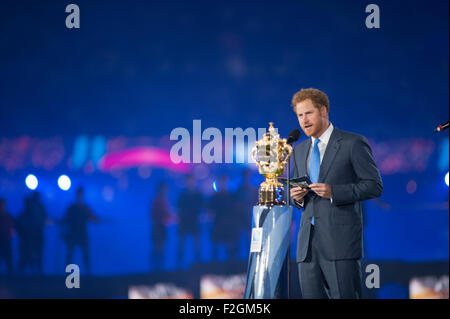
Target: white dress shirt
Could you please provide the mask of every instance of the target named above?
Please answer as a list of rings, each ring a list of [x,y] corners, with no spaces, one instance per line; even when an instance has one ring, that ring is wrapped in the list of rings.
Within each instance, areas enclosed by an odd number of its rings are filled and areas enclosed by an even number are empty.
[[[334,128],[331,122],[330,123],[330,124],[326,131],[319,137],[320,143],[319,141],[318,146],[320,154],[320,162],[321,164],[330,138],[333,130]],[[307,159],[307,172],[309,172],[309,167],[310,157],[314,143],[315,143],[316,138],[312,137],[311,136],[312,142]],[[298,201],[294,199],[294,202],[303,207],[304,201],[298,202]],[[333,202],[332,198],[331,197],[331,202]]]
[[[326,131],[319,137],[320,143],[319,141],[318,146],[320,154],[320,164],[321,164],[330,138],[333,130],[334,128],[331,122],[330,123],[330,124]],[[312,137],[311,136],[312,142],[307,159],[307,170],[309,173],[309,167],[310,157],[314,143],[315,143],[316,138]]]

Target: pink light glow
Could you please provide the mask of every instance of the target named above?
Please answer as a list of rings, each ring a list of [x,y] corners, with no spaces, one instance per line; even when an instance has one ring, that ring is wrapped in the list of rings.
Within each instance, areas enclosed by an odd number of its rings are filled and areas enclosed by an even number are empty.
[[[171,161],[169,151],[163,149],[148,147],[137,147],[106,154],[99,162],[99,168],[104,172],[108,172],[113,170],[130,168],[135,167],[147,166],[163,168],[178,172],[185,173],[189,171],[190,169],[189,165],[182,163],[176,164]]]

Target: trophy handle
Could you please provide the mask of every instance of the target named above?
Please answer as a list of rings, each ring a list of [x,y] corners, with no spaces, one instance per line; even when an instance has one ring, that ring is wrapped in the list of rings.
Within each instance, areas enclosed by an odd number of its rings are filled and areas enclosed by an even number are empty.
[[[252,148],[251,152],[251,156],[253,160],[256,164],[258,168],[260,168],[260,164],[256,159],[256,155],[258,143],[256,143],[256,145]]]
[[[282,162],[283,167],[285,167],[291,155],[293,150],[291,145],[290,145],[286,143],[283,148],[284,154],[286,154],[286,155]]]

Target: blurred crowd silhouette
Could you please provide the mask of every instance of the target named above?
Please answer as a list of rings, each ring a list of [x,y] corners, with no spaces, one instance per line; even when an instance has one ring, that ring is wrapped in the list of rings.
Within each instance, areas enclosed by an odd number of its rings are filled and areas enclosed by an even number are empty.
[[[42,261],[44,242],[44,226],[51,221],[47,218],[47,213],[41,201],[39,191],[34,191],[30,196],[24,198],[23,210],[19,214],[17,218],[13,219],[6,209],[6,199],[0,199],[0,245],[1,249],[0,256],[6,265],[7,273],[11,274],[15,272],[21,273],[42,274]],[[12,250],[11,243],[12,235],[16,232],[19,238],[19,256],[17,270],[13,269]]]
[[[244,236],[247,243],[250,239],[252,206],[257,203],[257,188],[250,184],[250,172],[245,170],[242,175],[242,180],[238,188],[233,193],[229,189],[229,177],[223,173],[214,184],[214,193],[208,197],[202,192],[193,175],[187,175],[182,188],[175,203],[169,202],[170,183],[166,181],[159,182],[151,199],[149,209],[150,226],[150,246],[149,257],[152,270],[161,271],[165,269],[164,258],[168,248],[166,244],[168,227],[177,223],[178,235],[177,266],[190,258],[190,264],[200,262],[201,249],[199,225],[202,219],[211,220],[213,226],[210,234],[213,250],[213,259],[220,262],[227,260],[237,260],[239,256],[239,242]],[[76,191],[74,202],[69,205],[60,219],[50,218],[37,190],[24,198],[23,210],[15,217],[7,211],[7,200],[0,197],[0,275],[25,275],[42,276],[45,236],[44,229],[46,225],[55,224],[59,227],[59,233],[67,248],[65,259],[66,265],[72,263],[75,249],[80,248],[85,273],[91,274],[88,223],[102,221],[83,200],[84,187],[79,187]],[[15,234],[18,239],[17,263],[14,262],[12,239]],[[190,248],[194,252],[189,258],[187,252]]]
[[[43,258],[45,238],[44,233],[44,228],[46,224],[58,223],[61,227],[61,237],[66,242],[67,250],[66,263],[70,264],[73,255],[74,247],[79,246],[82,251],[84,265],[87,273],[89,273],[89,257],[87,223],[89,221],[97,222],[98,218],[94,215],[89,207],[82,200],[83,188],[79,187],[76,193],[76,201],[68,207],[66,213],[60,221],[49,218],[46,210],[41,200],[39,191],[35,191],[29,196],[24,198],[24,202],[23,209],[15,219],[8,212],[6,208],[6,199],[0,198],[0,267],[2,261],[6,267],[6,274],[10,275],[12,274],[43,275]],[[13,268],[12,237],[16,233],[19,240],[18,251],[18,261],[16,269]]]
[[[214,184],[214,192],[209,198],[200,191],[194,176],[187,175],[184,182],[184,186],[177,199],[176,203],[172,206],[169,200],[170,185],[165,182],[159,183],[153,200],[150,206],[151,229],[150,248],[150,264],[157,270],[164,269],[164,249],[167,238],[168,226],[174,223],[178,223],[178,239],[179,237],[177,260],[178,265],[186,264],[188,257],[189,242],[193,247],[193,262],[200,260],[201,251],[199,222],[203,219],[214,221],[210,239],[213,245],[213,259],[220,262],[227,260],[237,260],[239,256],[238,247],[242,234],[248,243],[250,239],[250,233],[252,208],[257,202],[257,188],[252,186],[250,182],[250,172],[245,170],[242,175],[242,181],[238,189],[234,192],[229,191],[229,177],[223,173]]]

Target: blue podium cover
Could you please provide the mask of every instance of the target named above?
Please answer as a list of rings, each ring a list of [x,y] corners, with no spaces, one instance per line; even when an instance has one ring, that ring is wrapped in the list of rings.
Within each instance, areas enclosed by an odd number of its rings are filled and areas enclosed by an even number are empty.
[[[244,298],[249,299],[273,299],[287,297],[287,274],[283,269],[288,260],[287,251],[288,249],[293,209],[291,206],[274,206],[270,207],[262,206],[254,206],[253,209],[251,246],[247,272],[247,279]]]

